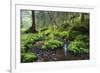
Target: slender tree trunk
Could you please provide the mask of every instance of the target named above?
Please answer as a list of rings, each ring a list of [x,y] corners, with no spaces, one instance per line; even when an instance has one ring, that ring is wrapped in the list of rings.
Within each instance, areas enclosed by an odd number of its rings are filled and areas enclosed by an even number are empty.
[[[36,32],[36,29],[35,26],[36,28],[35,23],[35,14],[33,10],[32,11],[32,26],[25,32],[29,32],[34,33]]]
[[[84,13],[80,13],[80,18],[81,22],[84,22]]]
[[[20,20],[21,26],[23,24],[22,21],[23,23],[22,18],[22,10],[20,10],[20,16],[21,22]]]
[[[32,32],[36,32],[35,25],[35,14],[33,10],[32,12],[32,23],[31,30]]]

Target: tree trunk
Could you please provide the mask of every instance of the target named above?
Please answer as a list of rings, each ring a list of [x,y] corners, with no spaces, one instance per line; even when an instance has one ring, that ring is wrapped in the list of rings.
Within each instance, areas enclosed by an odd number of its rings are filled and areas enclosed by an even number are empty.
[[[33,10],[32,11],[32,26],[25,32],[29,32],[34,33],[36,32],[35,26],[36,28],[35,23],[35,14]]]
[[[80,13],[80,16],[81,22],[84,22],[84,13]]]
[[[21,25],[23,24],[22,21],[23,23],[22,18],[23,13],[22,15],[22,10],[20,10],[20,15],[21,23],[20,21]]]
[[[32,32],[36,32],[35,25],[35,14],[33,10],[32,12],[32,25],[31,30]]]

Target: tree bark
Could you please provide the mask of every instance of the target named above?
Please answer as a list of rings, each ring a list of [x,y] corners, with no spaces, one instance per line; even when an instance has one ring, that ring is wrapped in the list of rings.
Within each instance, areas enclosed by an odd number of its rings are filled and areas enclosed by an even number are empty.
[[[32,23],[31,30],[32,32],[36,32],[35,25],[35,14],[33,10],[32,12]]]
[[[35,28],[36,27],[35,24],[35,14],[33,10],[32,11],[32,26],[25,32],[29,32],[33,33],[37,32]]]
[[[81,13],[80,16],[81,22],[84,22],[84,13]]]

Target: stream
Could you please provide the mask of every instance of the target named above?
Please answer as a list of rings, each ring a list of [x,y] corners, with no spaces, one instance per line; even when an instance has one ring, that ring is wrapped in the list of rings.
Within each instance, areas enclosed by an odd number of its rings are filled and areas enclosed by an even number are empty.
[[[89,59],[89,54],[85,53],[84,54],[74,55],[68,51],[68,46],[66,41],[63,46],[63,47],[58,48],[53,50],[48,49],[44,50],[42,50],[38,48],[33,47],[29,48],[29,51],[35,54],[36,54],[37,58],[38,58],[37,61],[37,62],[41,62],[52,61],[58,61],[71,60],[84,60]]]
[[[64,51],[64,55],[67,56],[68,44],[65,40],[63,47]]]

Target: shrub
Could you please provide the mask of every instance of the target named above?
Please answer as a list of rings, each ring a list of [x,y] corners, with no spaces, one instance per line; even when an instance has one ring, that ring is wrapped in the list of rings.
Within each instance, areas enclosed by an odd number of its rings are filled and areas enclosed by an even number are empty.
[[[47,29],[49,28],[45,27],[39,30],[42,32],[43,31],[49,30]]]
[[[65,22],[67,23],[62,24],[61,27],[63,29],[65,29],[69,27],[69,23]]]
[[[24,52],[28,50],[26,49],[32,47],[32,43],[43,39],[43,35],[41,34],[34,34],[30,33],[32,34],[23,34],[21,37],[21,52]]]
[[[31,42],[34,40],[32,40],[33,34],[23,34],[21,37],[21,52],[25,52],[27,47],[30,47],[31,46]]]
[[[47,36],[52,33],[50,29],[40,32],[45,36]]]
[[[89,42],[89,37],[86,35],[79,35],[75,37],[75,40],[80,41]]]
[[[64,21],[59,27],[58,25],[58,29],[61,31],[64,30],[62,31],[68,30],[68,28],[70,25],[71,24],[69,20],[68,21]]]
[[[57,37],[64,39],[67,39],[68,37],[68,33],[69,32],[65,31],[60,32],[62,31],[57,31],[52,33]]]
[[[89,47],[87,47],[86,43],[82,41],[75,41],[77,40],[73,41],[69,44],[68,49],[71,53],[75,54],[84,53],[88,53],[89,51]]]
[[[43,49],[54,49],[62,46],[63,44],[63,42],[56,40],[50,39],[52,40],[49,40],[45,41],[42,47],[40,48]]]
[[[69,34],[69,38],[70,40],[74,40],[76,36],[80,34],[80,32],[79,31],[75,31],[71,30]]]
[[[29,53],[21,53],[21,62],[33,62],[37,60],[37,58],[35,54],[33,53],[27,52]]]

